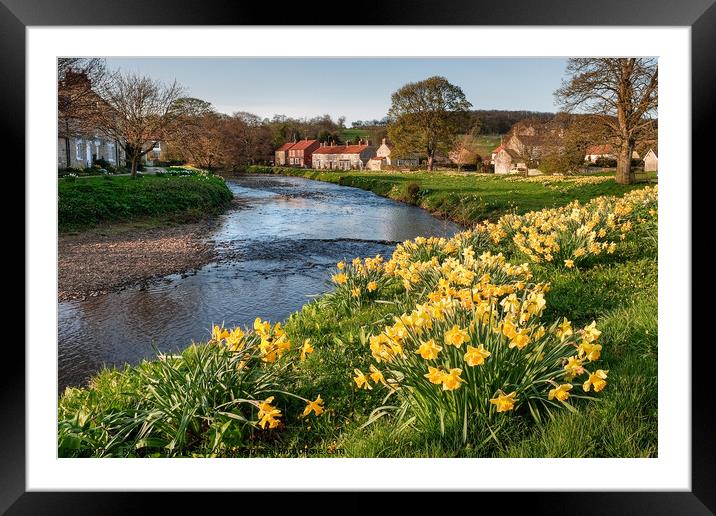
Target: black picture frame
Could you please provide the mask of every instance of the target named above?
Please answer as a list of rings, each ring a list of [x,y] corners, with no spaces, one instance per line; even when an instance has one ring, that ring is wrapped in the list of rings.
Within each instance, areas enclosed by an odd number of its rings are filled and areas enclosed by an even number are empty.
[[[687,26],[691,28],[692,115],[692,169],[707,172],[706,154],[696,151],[712,147],[703,140],[710,130],[716,84],[716,0],[692,0],[677,2],[666,0],[603,0],[599,3],[587,0],[516,0],[487,5],[468,0],[408,3],[395,0],[384,0],[351,19],[363,25],[588,26]],[[15,149],[25,149],[25,30],[26,26],[79,25],[331,25],[343,6],[331,8],[281,10],[259,2],[227,2],[220,0],[96,0],[92,2],[65,0],[0,0],[0,44],[3,65],[0,80],[0,101],[6,146]],[[709,380],[710,360],[700,359],[698,351],[712,345],[710,340],[700,343],[693,339],[692,356],[692,488],[690,492],[655,492],[481,493],[482,500],[503,502],[508,498],[510,509],[526,503],[531,513],[566,514],[712,514],[716,509],[716,441],[710,434],[709,417],[715,413]],[[19,346],[12,347],[7,341],[5,363],[14,365],[3,369],[1,394],[3,415],[0,426],[0,512],[11,514],[118,514],[147,508],[146,499],[158,496],[145,493],[91,493],[25,492],[25,354]],[[174,493],[161,499],[163,511],[184,506],[188,500],[187,493]],[[691,331],[684,329],[684,347],[691,345]],[[216,503],[227,496],[212,494]],[[273,500],[280,503],[284,497],[276,496]],[[24,163],[23,153],[15,153]]]

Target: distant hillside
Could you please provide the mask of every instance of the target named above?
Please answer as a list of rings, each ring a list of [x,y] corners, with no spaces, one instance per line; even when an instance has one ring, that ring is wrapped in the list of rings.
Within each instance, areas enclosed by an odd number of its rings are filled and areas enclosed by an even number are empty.
[[[520,110],[474,110],[470,112],[471,127],[475,122],[479,121],[480,129],[481,134],[489,135],[506,134],[516,122],[526,119],[534,119],[544,121],[551,120],[555,115],[555,113]]]

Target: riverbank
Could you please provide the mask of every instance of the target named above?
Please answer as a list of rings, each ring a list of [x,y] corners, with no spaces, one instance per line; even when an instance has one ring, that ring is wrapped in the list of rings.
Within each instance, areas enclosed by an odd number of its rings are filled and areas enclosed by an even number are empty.
[[[64,178],[58,181],[58,228],[61,233],[86,230],[101,224],[138,221],[154,218],[169,222],[196,222],[208,216],[219,213],[227,207],[233,196],[221,177],[198,172],[185,175],[156,174],[143,176],[134,180],[126,176],[91,177],[70,179]]]
[[[80,233],[59,235],[58,240],[58,300],[84,299],[119,290],[171,274],[189,273],[212,261],[216,255],[214,246],[204,240],[215,224],[215,217],[208,220],[192,223],[158,226],[156,221],[144,222],[150,226],[142,229],[141,224],[114,224],[91,229]]]
[[[300,177],[364,189],[394,200],[417,206],[438,217],[450,220],[467,227],[485,219],[494,220],[507,213],[520,213],[547,208],[563,206],[575,200],[586,202],[596,197],[608,195],[622,195],[630,191],[648,186],[647,182],[630,185],[618,185],[611,174],[594,176],[539,176],[526,178],[521,176],[505,176],[467,172],[439,171],[431,172],[359,171],[320,170],[282,167],[248,166],[245,173],[286,175]]]
[[[649,189],[626,199],[602,198],[580,209],[549,210],[518,220],[506,216],[497,225],[449,239],[416,239],[407,243],[389,260],[370,259],[338,264],[332,272],[336,290],[309,303],[278,327],[259,321],[244,332],[215,330],[208,343],[132,367],[103,371],[92,379],[88,388],[69,388],[61,397],[59,409],[59,456],[109,456],[379,457],[657,457],[657,340],[657,189]],[[493,328],[489,319],[470,320],[474,303],[486,301],[503,317],[520,298],[530,313],[518,323],[529,326],[528,339],[496,347],[503,335],[516,339],[504,322]],[[554,360],[553,348],[574,340],[572,370],[556,360],[551,381],[522,386],[524,374],[510,369],[522,359]],[[491,433],[486,434],[481,419],[450,417],[468,403],[483,412]],[[272,374],[270,387],[241,384],[238,392],[230,390],[237,381]],[[436,335],[416,349],[413,335],[419,323]],[[447,373],[425,380],[429,364],[463,376],[448,383]],[[410,380],[427,393],[422,401],[407,390],[388,392]],[[514,300],[508,293],[548,282],[549,288],[517,294]],[[391,354],[405,349],[406,363],[390,363]],[[515,403],[499,399],[499,392],[519,392]],[[462,319],[444,320],[446,302]],[[490,386],[480,385],[480,371],[489,371]],[[493,257],[500,252],[509,263],[529,265],[510,267]],[[494,398],[503,410],[497,414],[486,400]],[[393,368],[410,368],[395,381]],[[563,384],[558,400],[547,393]],[[463,340],[491,351],[467,348]],[[455,332],[455,321],[467,330]],[[371,339],[382,334],[389,340]]]

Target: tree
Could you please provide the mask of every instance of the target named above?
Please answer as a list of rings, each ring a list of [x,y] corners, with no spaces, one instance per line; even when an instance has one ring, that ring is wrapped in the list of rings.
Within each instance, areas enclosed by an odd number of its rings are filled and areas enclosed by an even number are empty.
[[[468,134],[457,137],[452,151],[450,151],[449,156],[450,160],[458,166],[458,171],[459,173],[464,165],[476,165],[481,159],[478,153],[479,146],[476,138],[473,134]]]
[[[65,138],[65,148],[66,162],[70,164],[70,137],[82,135],[89,132],[94,132],[95,128],[87,123],[88,119],[87,115],[96,105],[97,95],[92,88],[102,85],[107,76],[104,58],[58,58],[57,64],[58,122],[58,136]]]
[[[174,136],[167,146],[167,155],[176,158],[189,162],[201,168],[211,170],[223,164],[225,155],[221,127],[224,122],[223,118],[215,111],[210,103],[197,98],[182,98],[177,100],[177,106],[181,113],[177,121],[177,128],[174,132]]]
[[[392,122],[388,129],[388,135],[395,146],[397,155],[403,155],[415,152],[424,152],[427,156],[427,168],[432,171],[436,151],[449,152],[461,125],[464,125],[464,117],[471,106],[460,87],[450,84],[445,77],[435,76],[422,81],[406,84],[391,95],[392,102],[388,114]]]
[[[596,115],[593,119],[602,129],[609,142],[618,147],[616,182],[623,184],[634,183],[634,175],[631,169],[631,158],[635,145],[653,126],[653,119],[658,108],[658,75],[657,60],[653,58],[574,58],[569,60],[566,72],[568,77],[555,93],[558,102],[569,112],[579,109],[584,112]]]
[[[92,114],[92,121],[99,131],[118,142],[124,148],[130,165],[131,177],[136,179],[136,172],[141,158],[149,152],[161,141],[169,141],[179,126],[187,104],[180,102],[182,90],[176,81],[168,85],[139,75],[115,73],[98,92],[101,98],[96,104]]]

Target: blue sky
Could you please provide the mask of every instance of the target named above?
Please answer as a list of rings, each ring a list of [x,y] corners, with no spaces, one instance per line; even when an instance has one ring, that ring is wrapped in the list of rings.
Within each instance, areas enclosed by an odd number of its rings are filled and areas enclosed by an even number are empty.
[[[355,120],[381,119],[386,114],[390,104],[390,94],[406,83],[420,80],[433,75],[441,75],[462,88],[475,109],[492,109],[556,111],[553,92],[560,86],[567,60],[560,58],[106,58],[109,68],[140,73],[167,82],[176,80],[186,88],[188,95],[210,101],[219,112],[247,111],[265,117],[281,114],[296,117],[309,117],[329,113],[332,117],[346,116],[348,124]]]

